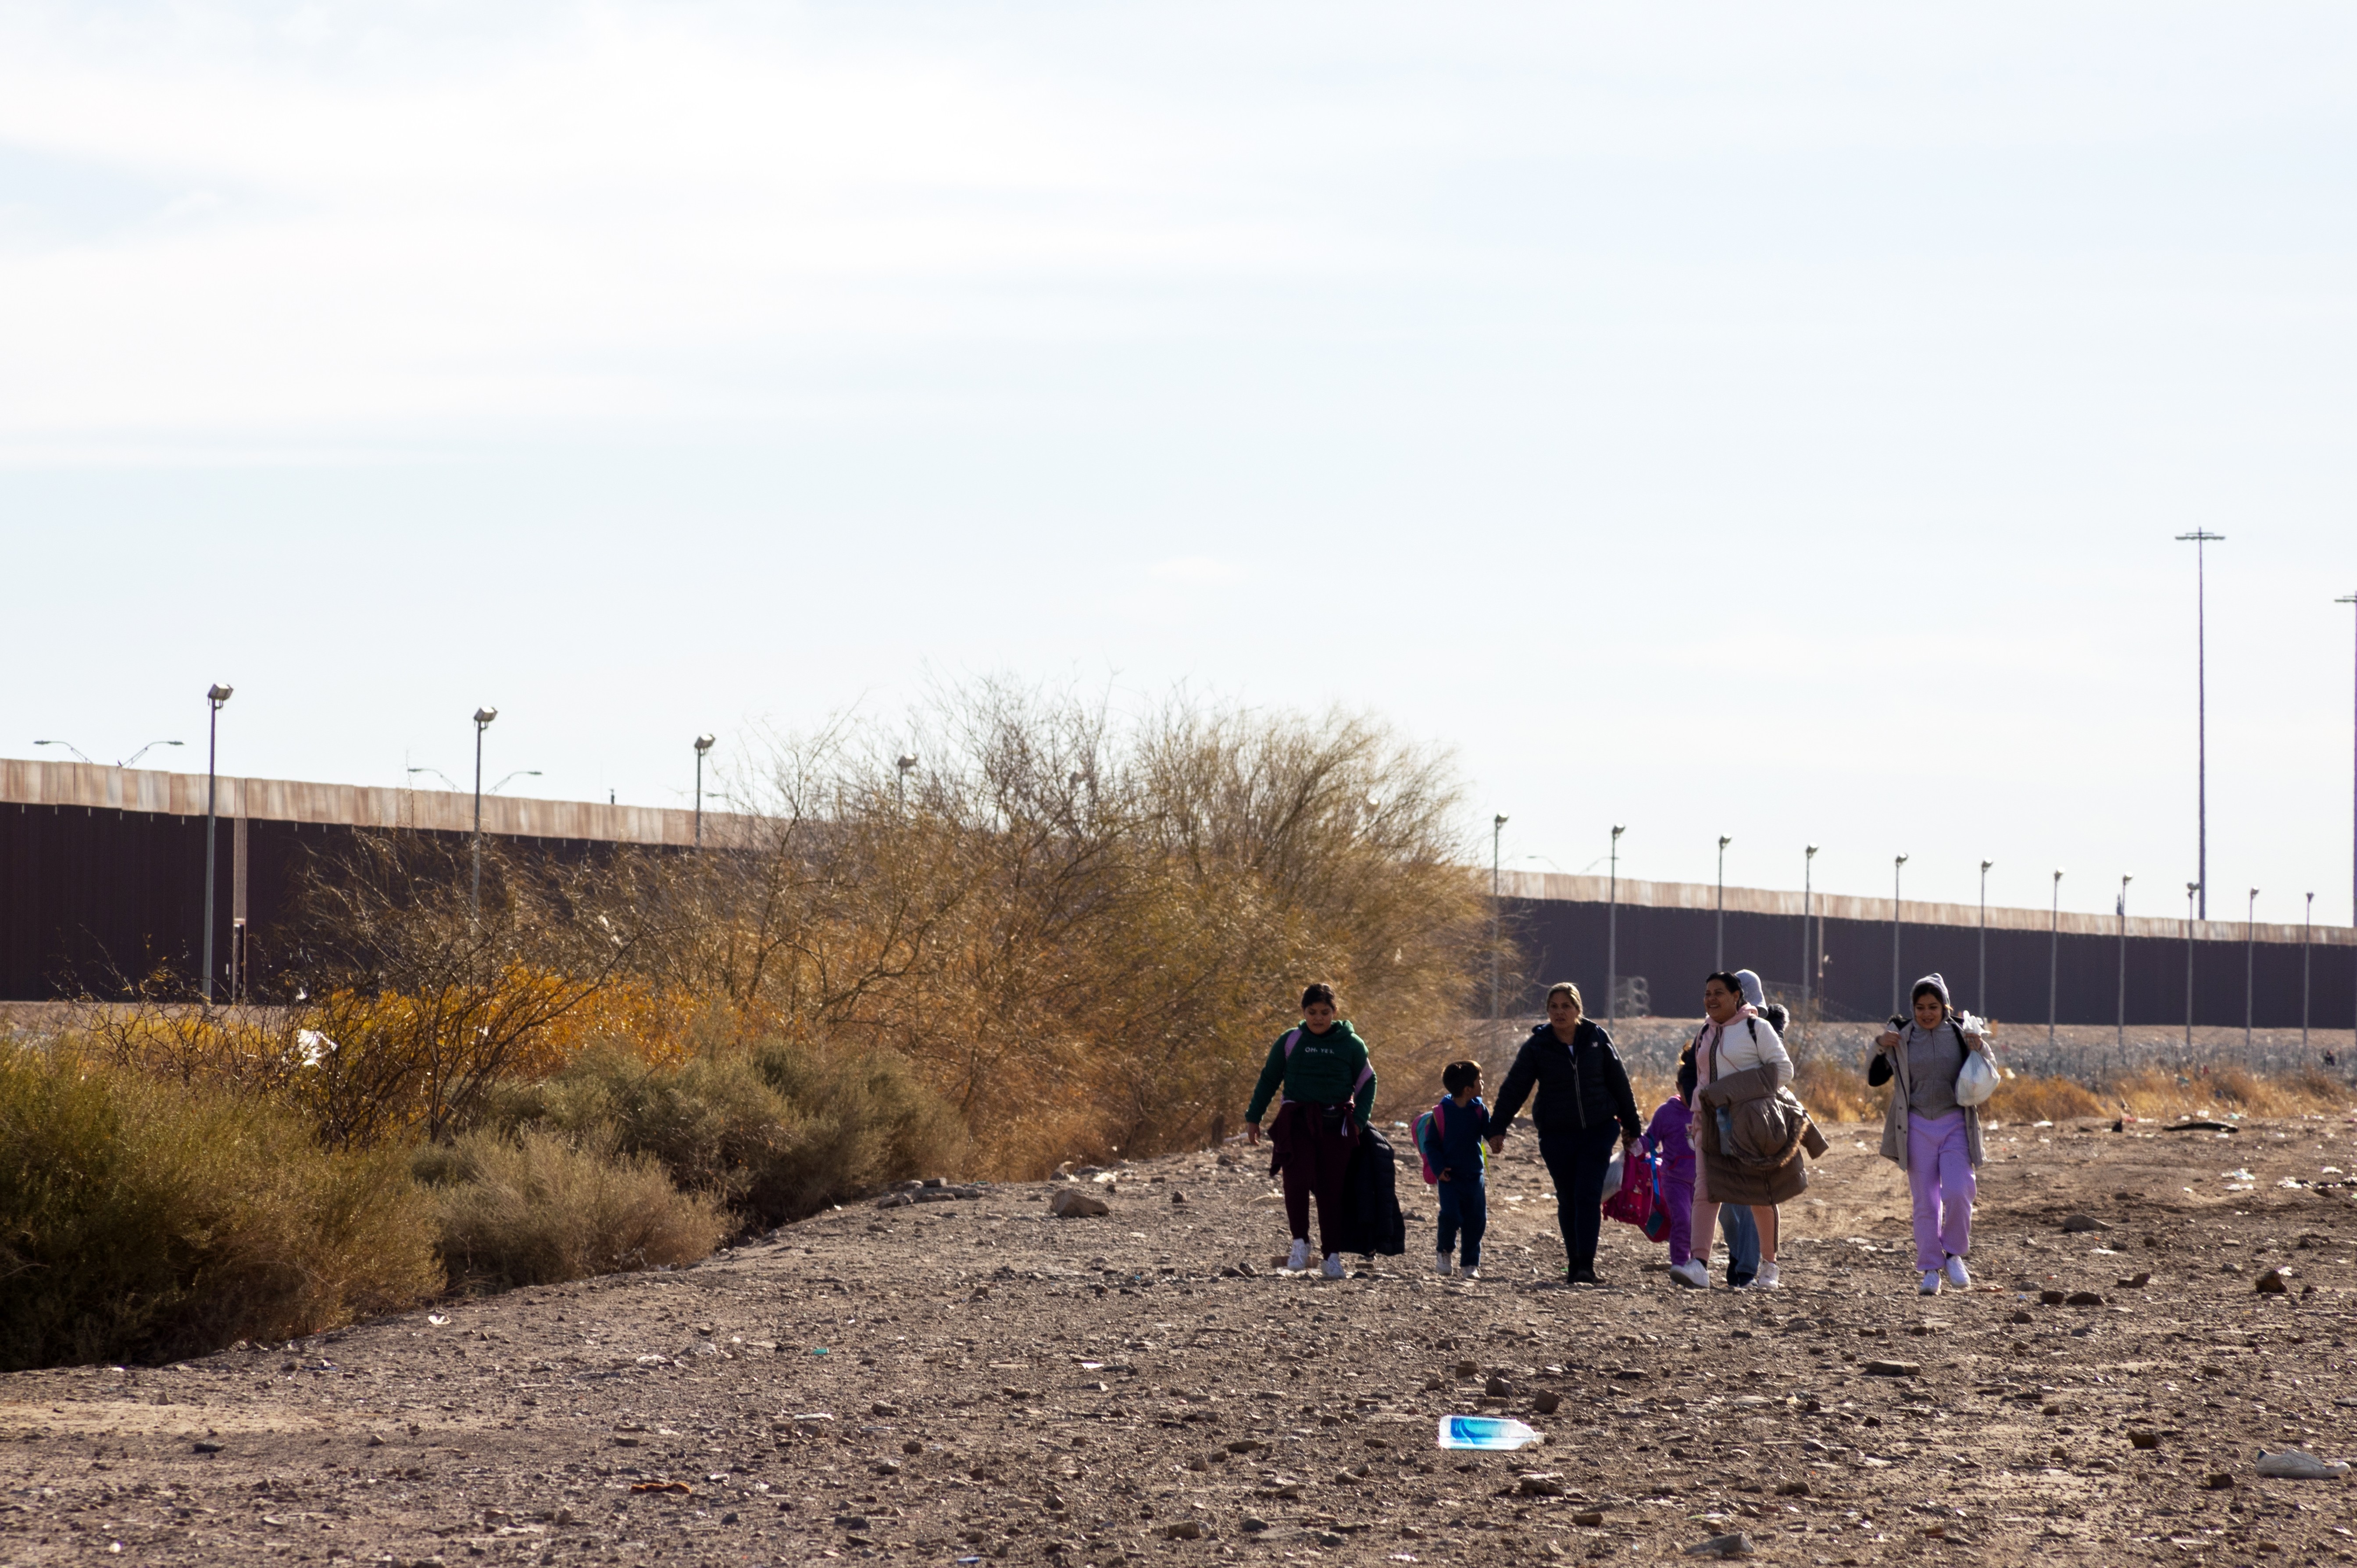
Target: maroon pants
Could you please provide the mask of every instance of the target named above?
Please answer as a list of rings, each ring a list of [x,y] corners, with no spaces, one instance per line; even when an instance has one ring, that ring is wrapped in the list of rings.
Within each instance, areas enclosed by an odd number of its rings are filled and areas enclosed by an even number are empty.
[[[1286,1208],[1293,1239],[1308,1239],[1310,1200],[1315,1196],[1323,1254],[1337,1251],[1342,1229],[1345,1176],[1357,1138],[1356,1119],[1346,1103],[1338,1125],[1329,1129],[1327,1105],[1295,1101],[1281,1106],[1271,1134],[1282,1176]]]

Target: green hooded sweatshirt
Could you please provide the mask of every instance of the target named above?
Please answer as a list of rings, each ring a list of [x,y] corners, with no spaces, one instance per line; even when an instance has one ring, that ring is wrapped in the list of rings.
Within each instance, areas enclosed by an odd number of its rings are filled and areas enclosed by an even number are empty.
[[[1282,1036],[1271,1047],[1246,1114],[1249,1122],[1258,1124],[1281,1083],[1286,1100],[1332,1103],[1354,1097],[1360,1126],[1368,1124],[1376,1090],[1367,1047],[1347,1020],[1339,1020],[1322,1035],[1310,1033],[1306,1023],[1297,1026],[1297,1041],[1288,1058]],[[1363,1069],[1368,1075],[1361,1085],[1358,1080]]]

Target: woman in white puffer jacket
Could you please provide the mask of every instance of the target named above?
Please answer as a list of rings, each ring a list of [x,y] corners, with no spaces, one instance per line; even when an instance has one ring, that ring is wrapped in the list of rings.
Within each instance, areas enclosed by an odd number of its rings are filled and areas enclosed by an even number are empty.
[[[1717,972],[1706,979],[1704,996],[1706,1020],[1693,1051],[1697,1072],[1696,1112],[1688,1134],[1701,1149],[1702,1090],[1717,1079],[1758,1068],[1770,1068],[1779,1087],[1792,1082],[1793,1063],[1774,1027],[1746,1001],[1739,978],[1732,972]],[[1772,1203],[1749,1206],[1760,1233],[1760,1263],[1752,1283],[1755,1288],[1775,1288],[1780,1281],[1777,1262],[1778,1213]],[[1692,1235],[1706,1239],[1713,1234],[1720,1205],[1709,1193],[1706,1160],[1698,1162],[1692,1218]],[[1691,1258],[1684,1267],[1671,1270],[1673,1283],[1692,1288],[1708,1288],[1708,1266],[1699,1258]]]

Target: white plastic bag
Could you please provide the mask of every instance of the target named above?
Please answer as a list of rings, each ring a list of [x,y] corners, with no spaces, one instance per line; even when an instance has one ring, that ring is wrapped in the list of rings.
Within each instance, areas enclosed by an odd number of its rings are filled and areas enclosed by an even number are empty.
[[[1968,1051],[1954,1085],[1954,1098],[1961,1106],[1975,1107],[1985,1102],[1994,1094],[2001,1080],[1997,1070],[1986,1051]]]

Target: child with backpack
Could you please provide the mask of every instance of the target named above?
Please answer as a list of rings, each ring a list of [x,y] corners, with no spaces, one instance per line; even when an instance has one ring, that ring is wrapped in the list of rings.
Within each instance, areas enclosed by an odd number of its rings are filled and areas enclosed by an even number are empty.
[[[1486,1230],[1485,1147],[1491,1120],[1487,1107],[1480,1097],[1483,1072],[1478,1062],[1460,1059],[1443,1069],[1443,1087],[1448,1096],[1419,1118],[1415,1138],[1423,1158],[1425,1180],[1434,1187],[1439,1211],[1436,1273],[1446,1277],[1457,1272],[1455,1257],[1461,1237],[1462,1277],[1478,1280],[1481,1240]]]
[[[1666,1100],[1654,1111],[1644,1133],[1660,1161],[1657,1176],[1661,1197],[1654,1212],[1665,1221],[1671,1268],[1683,1267],[1691,1257],[1693,1197],[1697,1160],[1689,1134],[1692,1113],[1689,1099],[1691,1089],[1682,1080],[1679,1091]]]

